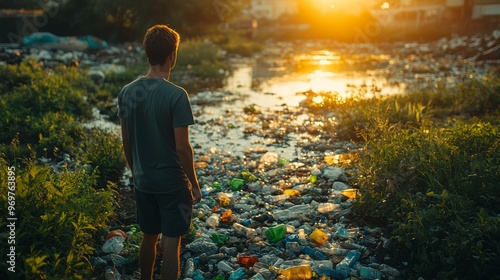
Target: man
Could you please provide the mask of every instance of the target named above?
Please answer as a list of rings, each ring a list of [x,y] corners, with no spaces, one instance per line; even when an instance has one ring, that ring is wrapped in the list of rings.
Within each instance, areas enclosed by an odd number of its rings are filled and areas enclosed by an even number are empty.
[[[143,43],[150,67],[148,73],[123,87],[118,98],[119,113],[122,131],[123,147],[128,164],[132,171],[135,187],[135,196],[138,222],[144,234],[140,249],[140,259],[141,279],[152,279],[158,238],[162,233],[160,245],[163,255],[161,270],[161,280],[176,279],[180,276],[179,264],[181,236],[188,232],[191,220],[192,205],[201,201],[200,187],[195,171],[193,159],[193,150],[189,140],[188,126],[195,123],[187,93],[184,89],[168,81],[172,69],[175,65],[180,37],[176,31],[164,25],[156,25],[147,30]]]

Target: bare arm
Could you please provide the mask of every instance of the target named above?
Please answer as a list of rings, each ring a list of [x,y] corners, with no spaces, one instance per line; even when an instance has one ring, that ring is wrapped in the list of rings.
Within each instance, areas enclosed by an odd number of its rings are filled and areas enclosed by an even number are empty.
[[[182,168],[183,168],[192,186],[192,191],[194,198],[194,203],[200,202],[201,198],[201,193],[199,184],[195,170],[194,163],[194,153],[191,145],[189,140],[189,136],[188,127],[178,127],[174,129],[176,148]]]
[[[125,122],[122,118],[120,121],[121,127],[122,139],[123,147],[126,159],[129,166],[132,171],[133,168],[133,163],[131,151],[129,144],[128,138],[127,136],[128,134]]]

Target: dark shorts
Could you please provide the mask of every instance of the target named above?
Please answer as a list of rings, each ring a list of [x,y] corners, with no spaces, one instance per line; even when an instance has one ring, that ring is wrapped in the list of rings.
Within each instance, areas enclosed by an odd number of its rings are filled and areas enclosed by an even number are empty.
[[[150,194],[135,190],[135,196],[137,208],[137,219],[142,232],[149,234],[157,234],[161,233],[165,236],[170,237],[178,237],[186,234],[189,230],[192,212],[192,197],[191,193],[187,188],[183,188],[182,190],[167,194]]]

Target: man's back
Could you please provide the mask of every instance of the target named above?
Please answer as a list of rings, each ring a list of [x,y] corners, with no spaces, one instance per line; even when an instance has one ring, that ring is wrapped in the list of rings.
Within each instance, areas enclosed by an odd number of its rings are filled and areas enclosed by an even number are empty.
[[[133,170],[135,186],[138,190],[149,193],[166,193],[179,190],[187,184],[187,179],[179,161],[176,149],[174,134],[174,127],[188,126],[194,124],[194,120],[186,91],[164,79],[158,78],[148,78],[142,77],[123,87],[118,98],[119,110],[118,116],[124,120],[128,131],[127,135],[131,150],[133,161]]]

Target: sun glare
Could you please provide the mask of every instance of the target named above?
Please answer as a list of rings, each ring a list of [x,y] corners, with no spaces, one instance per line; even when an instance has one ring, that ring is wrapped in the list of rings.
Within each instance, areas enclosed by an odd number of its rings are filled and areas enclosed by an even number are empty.
[[[380,8],[383,9],[389,9],[390,8],[390,4],[387,2],[383,2]]]
[[[313,102],[317,104],[321,104],[323,101],[324,100],[322,96],[315,96],[312,100]]]

